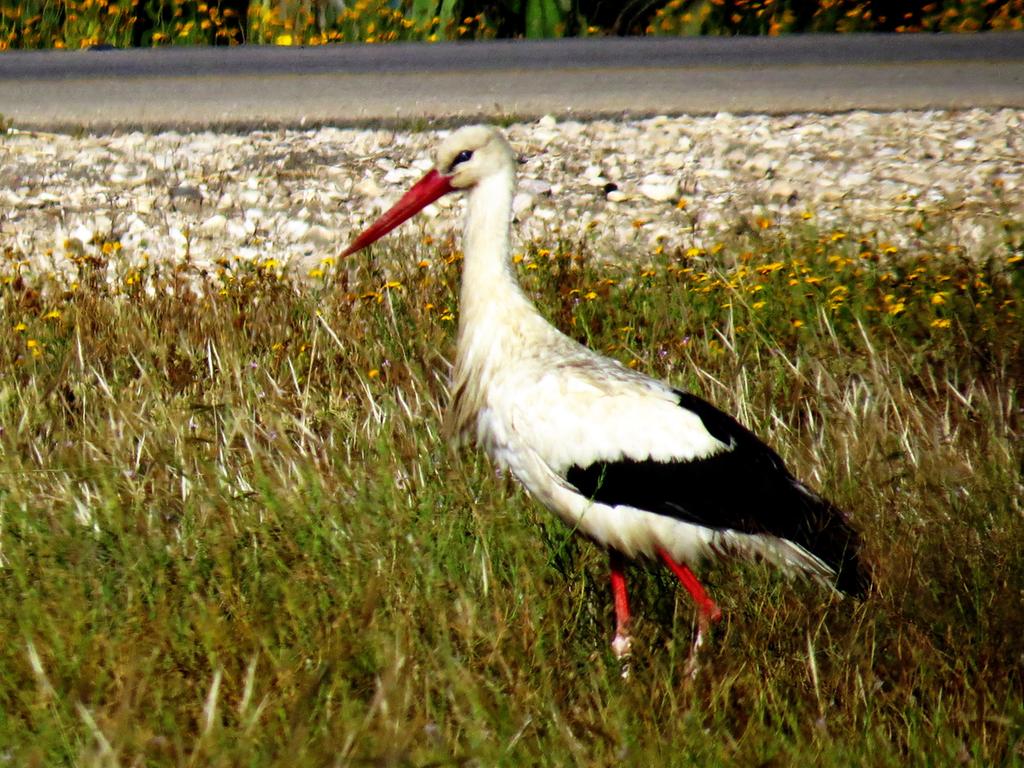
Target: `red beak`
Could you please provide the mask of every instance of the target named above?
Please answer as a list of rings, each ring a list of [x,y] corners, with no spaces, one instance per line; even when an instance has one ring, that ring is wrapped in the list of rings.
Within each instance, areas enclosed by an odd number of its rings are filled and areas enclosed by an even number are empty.
[[[380,216],[378,220],[358,236],[340,256],[345,257],[362,249],[379,239],[430,204],[454,189],[451,185],[450,178],[441,174],[436,170],[432,170],[419,181],[390,209]]]

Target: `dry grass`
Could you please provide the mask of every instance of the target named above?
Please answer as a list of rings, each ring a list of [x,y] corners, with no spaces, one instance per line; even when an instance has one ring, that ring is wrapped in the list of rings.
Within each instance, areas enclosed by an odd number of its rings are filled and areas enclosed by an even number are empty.
[[[635,571],[637,623],[634,678],[624,683],[608,648],[613,623],[602,554],[575,539],[474,452],[449,450],[438,435],[452,335],[459,258],[406,245],[347,265],[310,285],[251,267],[224,271],[207,298],[193,296],[180,273],[151,271],[125,280],[118,295],[88,280],[88,263],[78,292],[59,296],[17,278],[1,288],[3,315],[14,332],[0,336],[0,627],[0,759],[13,765],[796,765],[1018,765],[1024,762],[1024,510],[1021,503],[1024,250],[1017,221],[981,262],[930,243],[918,253],[884,253],[884,244],[812,231],[739,235],[715,253],[672,254],[634,268],[596,263],[576,247],[529,254],[520,266],[526,287],[559,326],[618,357],[704,394],[770,440],[798,471],[849,511],[864,534],[878,589],[864,604],[845,602],[756,565],[721,564],[705,573],[726,614],[695,682],[683,675],[695,613],[666,573]]]

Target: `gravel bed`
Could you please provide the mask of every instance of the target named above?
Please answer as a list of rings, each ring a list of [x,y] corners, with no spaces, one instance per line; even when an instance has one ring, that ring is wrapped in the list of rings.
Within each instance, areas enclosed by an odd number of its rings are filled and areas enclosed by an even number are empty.
[[[560,122],[550,118],[509,126],[506,133],[522,158],[515,212],[518,243],[551,246],[560,239],[591,242],[594,253],[611,258],[643,258],[657,248],[704,248],[745,227],[775,227],[808,222],[823,229],[872,234],[899,247],[912,246],[923,230],[938,226],[945,241],[978,255],[998,236],[1007,216],[1024,216],[1024,110],[922,112],[674,117],[616,121]],[[0,274],[53,275],[58,285],[74,283],[83,255],[104,251],[112,281],[127,266],[188,258],[202,270],[226,259],[268,261],[307,272],[324,257],[335,256],[351,237],[427,170],[438,133],[324,128],[239,134],[208,132],[83,136],[13,133],[0,140],[0,232],[7,255],[0,263]],[[443,237],[459,229],[458,198],[445,198],[407,233]]]

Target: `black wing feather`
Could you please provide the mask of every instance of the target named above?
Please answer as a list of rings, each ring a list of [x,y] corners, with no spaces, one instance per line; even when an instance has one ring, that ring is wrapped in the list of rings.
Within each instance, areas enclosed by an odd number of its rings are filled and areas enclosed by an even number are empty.
[[[673,462],[628,459],[570,467],[565,478],[586,497],[608,505],[626,505],[718,530],[731,530],[748,534],[768,534],[792,541],[821,559],[837,573],[836,588],[851,595],[863,596],[871,582],[859,559],[860,539],[839,509],[804,486],[793,477],[778,454],[730,416],[693,394],[677,392],[680,406],[697,414],[711,434],[730,449],[703,459]]]

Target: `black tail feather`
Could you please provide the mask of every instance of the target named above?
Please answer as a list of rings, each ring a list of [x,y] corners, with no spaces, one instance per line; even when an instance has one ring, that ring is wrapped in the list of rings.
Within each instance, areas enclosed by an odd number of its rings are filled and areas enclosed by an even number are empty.
[[[569,468],[565,478],[587,497],[610,505],[626,505],[718,530],[777,537],[793,543],[821,560],[836,573],[834,588],[853,597],[864,598],[872,585],[869,571],[860,558],[861,540],[841,510],[794,479],[779,455],[731,417],[694,395],[678,392],[680,406],[698,414],[706,429],[727,448],[703,458],[667,461],[628,457]]]
[[[859,599],[865,598],[871,586],[871,575],[861,556],[861,540],[859,534],[850,526],[844,513],[829,501],[818,496],[797,482],[793,481],[799,492],[804,495],[803,514],[798,517],[801,522],[795,529],[775,533],[792,541],[818,557],[836,572],[835,586],[840,592]]]

